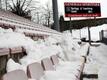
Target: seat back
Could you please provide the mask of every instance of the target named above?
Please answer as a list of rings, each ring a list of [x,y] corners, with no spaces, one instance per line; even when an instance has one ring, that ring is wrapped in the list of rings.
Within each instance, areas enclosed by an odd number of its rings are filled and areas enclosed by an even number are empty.
[[[3,76],[3,80],[28,80],[27,76],[24,71],[20,70],[14,70],[16,71],[9,72]]]
[[[57,56],[56,55],[52,55],[51,58],[51,62],[52,60],[53,65],[55,65],[59,64],[59,61]]]
[[[8,60],[10,55],[8,54],[10,53],[8,48],[0,48],[0,77],[6,73],[6,68],[7,62]]]
[[[49,58],[46,58],[42,60],[41,63],[43,67],[43,69],[47,71],[48,70],[55,70],[51,61]]]
[[[13,47],[15,48],[10,48],[10,55],[12,56],[10,56],[14,61],[19,63],[19,61],[22,57],[26,55],[26,52],[25,52],[23,47]]]
[[[43,68],[42,68],[41,64],[36,62],[37,63],[30,64],[27,68],[27,73],[29,78],[32,78],[36,80],[40,80],[40,79],[44,74]]]

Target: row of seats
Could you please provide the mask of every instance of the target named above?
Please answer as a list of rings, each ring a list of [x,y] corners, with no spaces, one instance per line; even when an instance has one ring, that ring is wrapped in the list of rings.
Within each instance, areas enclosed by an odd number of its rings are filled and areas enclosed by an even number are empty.
[[[3,56],[8,55],[8,57],[14,58],[12,57],[16,54],[21,54],[25,52],[25,49],[22,47],[15,47],[11,48],[0,48],[0,56]],[[15,59],[16,59],[16,58],[15,57]],[[16,62],[17,62],[17,61],[16,60]]]
[[[8,26],[11,27],[12,25],[12,28],[18,27],[25,28],[29,30],[33,30],[36,31],[36,29],[42,32],[43,31],[44,32],[51,33],[55,34],[60,35],[60,33],[56,31],[43,26],[44,25],[40,25],[36,24],[33,22],[29,20],[14,14],[8,11],[0,10],[0,20],[3,21],[7,22],[9,23],[6,24],[11,26]],[[11,25],[9,24],[10,23],[8,22],[13,23]],[[13,24],[14,23],[14,26]],[[17,25],[19,26],[16,26]]]
[[[49,30],[44,31],[44,28],[40,29],[35,27],[35,28],[30,27],[30,26],[26,27],[26,26],[21,26],[21,25],[11,24],[11,23],[3,23],[3,22],[0,22],[0,27],[4,28],[4,29],[8,29],[11,28],[13,31],[15,30],[18,28],[19,29],[27,31],[26,30],[32,31],[30,34],[29,32],[22,32],[30,35],[36,36],[36,35],[48,36],[51,32],[52,34],[61,35],[61,33],[54,33],[54,31],[51,30],[50,32]],[[37,33],[37,31],[40,32],[41,34]],[[56,32],[56,31],[55,32]]]
[[[28,80],[28,78],[30,78],[36,80],[44,80],[42,79],[49,80],[58,80],[59,78],[65,80],[61,77],[64,77],[68,79],[68,77],[72,79],[69,80],[80,80],[80,76],[84,66],[84,62],[77,65],[76,66],[75,64],[75,68],[71,68],[74,67],[74,64],[71,62],[66,62],[60,63],[60,62],[57,55],[53,55],[49,58],[46,58],[42,60],[41,59],[41,64],[40,62],[36,62],[29,65],[28,64],[27,70],[27,74],[25,74],[25,72],[21,70],[17,70],[6,73],[2,78],[2,80]],[[66,75],[69,73],[70,73],[70,76]],[[52,79],[49,77],[52,77],[56,79]],[[53,75],[55,73],[58,75]],[[59,67],[61,68],[58,68]]]
[[[36,34],[32,32],[33,33],[28,32],[24,32],[22,33],[26,35],[25,36],[31,37],[32,39],[36,37],[37,38],[43,39],[44,38],[49,36],[50,35],[36,33]],[[4,23],[6,24],[0,23],[0,27],[7,29],[11,28],[13,31],[17,28],[13,25],[11,25]],[[36,30],[34,29],[32,29],[32,30]],[[28,27],[27,29],[29,29]],[[17,27],[18,27],[18,26],[17,25]],[[19,28],[20,28],[20,27],[19,26]],[[31,30],[31,29],[30,29],[30,30]]]

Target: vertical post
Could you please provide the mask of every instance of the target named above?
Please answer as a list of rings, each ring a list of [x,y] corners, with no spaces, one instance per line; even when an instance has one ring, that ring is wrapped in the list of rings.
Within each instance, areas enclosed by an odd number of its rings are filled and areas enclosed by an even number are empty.
[[[57,31],[60,31],[59,23],[58,12],[58,7],[57,0],[52,0],[53,8],[53,16],[54,22],[54,26]]]
[[[104,33],[102,29],[100,33],[99,31],[100,39],[100,41],[103,41]]]
[[[91,46],[91,37],[90,26],[88,26],[88,35],[89,43]],[[91,19],[91,18],[92,17],[88,18]]]
[[[101,32],[102,38],[102,42],[104,39],[104,30],[102,30]]]
[[[81,28],[80,30],[80,40],[81,38]]]
[[[88,25],[88,33],[89,43],[91,46],[91,38],[90,27]]]
[[[72,34],[72,26],[71,23],[72,25],[71,20],[71,16],[70,18],[70,31]]]

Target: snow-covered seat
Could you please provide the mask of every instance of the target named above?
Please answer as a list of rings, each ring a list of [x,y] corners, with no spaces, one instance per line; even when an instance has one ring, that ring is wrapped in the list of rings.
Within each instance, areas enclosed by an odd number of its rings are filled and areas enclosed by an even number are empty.
[[[54,68],[52,63],[50,59],[48,58],[46,58],[42,60],[41,63],[43,67],[43,69],[47,71],[51,70],[55,70],[55,68]]]
[[[51,60],[53,64],[57,71],[58,70],[64,70],[68,72],[73,72],[74,70],[75,73],[76,71],[78,75],[80,78],[81,73],[83,70],[84,66],[84,62],[76,61],[77,62],[64,61],[59,61],[58,57],[56,56],[58,55],[52,55],[51,58]],[[72,71],[72,70],[73,70],[73,71]]]
[[[83,69],[84,63],[79,61],[72,62],[68,61],[59,61],[58,57],[56,55],[52,55],[51,58],[51,60],[56,69],[59,67],[60,68],[66,67],[66,68],[70,69],[75,67],[75,69],[78,69],[80,71]]]
[[[55,70],[59,72],[65,72],[66,74],[70,74],[75,76],[76,78],[80,78],[80,69],[79,71],[80,66],[77,70],[77,68],[70,65],[68,66],[62,67],[64,66],[57,68],[55,68],[52,63],[52,61],[48,58],[46,58],[41,61],[41,62],[44,69],[44,70],[48,71]],[[72,67],[73,67],[73,68],[72,69]]]
[[[49,71],[49,68],[48,71],[44,71],[40,63],[34,62],[36,63],[31,64],[27,67],[27,71],[29,78],[32,78],[36,80],[77,80],[76,76],[70,74],[64,73],[60,72],[62,71],[58,71],[52,70],[54,71]]]
[[[27,75],[23,72],[25,71],[20,70],[16,70],[14,71],[8,72],[8,73],[4,75],[2,79],[5,80],[28,80]]]

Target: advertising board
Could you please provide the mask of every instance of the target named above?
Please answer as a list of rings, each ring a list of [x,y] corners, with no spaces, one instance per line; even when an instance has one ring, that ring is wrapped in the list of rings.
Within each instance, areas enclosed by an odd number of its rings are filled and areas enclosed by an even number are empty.
[[[65,11],[65,17],[101,17],[101,12],[100,3],[74,3],[70,2],[66,2],[64,3]]]

